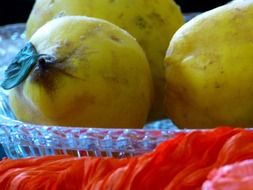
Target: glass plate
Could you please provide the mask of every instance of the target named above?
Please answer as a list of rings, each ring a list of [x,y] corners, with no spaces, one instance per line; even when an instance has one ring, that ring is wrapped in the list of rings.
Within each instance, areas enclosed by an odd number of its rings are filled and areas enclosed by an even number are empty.
[[[46,126],[30,124],[17,121],[9,106],[8,99],[8,91],[0,90],[0,141],[8,157],[14,159],[32,156],[54,155],[61,154],[68,154],[80,157],[81,156],[104,156],[122,158],[136,155],[151,151],[160,143],[171,138],[178,133],[186,132],[186,130],[178,130],[174,124],[169,120],[165,120],[159,121],[145,125],[143,129],[109,129],[87,128],[80,128],[53,126]],[[25,25],[21,23],[0,27],[0,82],[3,80],[4,72],[7,66],[16,54],[25,44],[25,39],[24,35]],[[188,20],[197,14],[191,14],[185,17]]]

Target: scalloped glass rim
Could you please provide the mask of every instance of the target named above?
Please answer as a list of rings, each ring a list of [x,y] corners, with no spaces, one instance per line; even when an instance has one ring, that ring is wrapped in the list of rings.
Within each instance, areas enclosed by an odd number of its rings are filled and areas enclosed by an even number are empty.
[[[143,129],[112,129],[90,128],[74,127],[52,126],[38,125],[25,123],[15,120],[9,107],[7,95],[0,91],[0,141],[8,157],[13,159],[34,156],[52,155],[61,154],[68,154],[80,157],[81,156],[111,156],[119,158],[132,156],[151,151],[160,143],[174,137],[175,134],[186,132],[186,130],[178,130],[171,121],[167,120],[159,121],[145,125]]]
[[[32,156],[37,156],[63,154],[68,154],[76,156],[111,156],[119,158],[137,155],[147,152],[152,151],[158,144],[171,138],[176,134],[185,132],[188,130],[178,130],[174,124],[169,120],[158,121],[144,126],[144,129],[110,129],[88,128],[66,127],[37,125],[25,123],[15,120],[14,114],[11,111],[8,101],[8,92],[1,89],[0,92],[0,141],[8,157],[14,159]],[[25,25],[21,23],[0,27],[0,83],[3,79],[4,71],[7,65],[16,54],[25,44],[24,35]],[[191,14],[185,17],[187,21],[194,16],[197,14]]]

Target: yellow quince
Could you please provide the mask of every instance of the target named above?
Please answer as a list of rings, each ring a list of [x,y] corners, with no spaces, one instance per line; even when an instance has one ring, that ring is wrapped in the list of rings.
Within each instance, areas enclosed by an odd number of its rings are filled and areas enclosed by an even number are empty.
[[[6,71],[6,78],[2,85],[6,89],[11,89],[9,95],[11,107],[18,119],[27,122],[39,124],[92,127],[111,128],[139,128],[143,126],[146,121],[149,111],[152,99],[152,79],[148,61],[143,50],[132,36],[122,29],[115,25],[101,19],[90,18],[82,16],[67,16],[61,18],[55,19],[42,26],[31,38],[26,47],[18,54],[16,58]]]

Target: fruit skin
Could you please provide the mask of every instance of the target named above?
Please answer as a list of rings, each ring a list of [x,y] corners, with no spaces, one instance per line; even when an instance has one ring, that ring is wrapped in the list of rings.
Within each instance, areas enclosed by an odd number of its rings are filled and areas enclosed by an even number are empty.
[[[26,34],[28,38],[41,26],[48,21],[56,17],[64,15],[82,15],[100,18],[107,20],[117,25],[126,30],[135,37],[146,53],[148,59],[150,64],[154,83],[155,96],[151,111],[149,115],[149,120],[153,120],[165,118],[165,105],[164,101],[165,77],[165,71],[163,63],[167,47],[172,36],[175,32],[184,22],[183,16],[178,6],[174,2],[173,0],[158,0],[154,1],[140,0],[79,0],[37,0],[35,4],[28,20]]]
[[[55,63],[39,67],[38,63],[23,83],[10,91],[10,102],[17,118],[23,121],[40,124],[110,128],[138,128],[143,127],[149,111],[152,98],[152,78],[148,62],[144,52],[134,38],[125,31],[114,25],[106,21],[100,19],[90,18],[82,16],[68,16],[51,21],[39,29],[32,37],[30,41],[35,47],[38,53],[50,55],[56,58]]]
[[[166,100],[168,116],[181,128],[211,128],[220,125],[235,125],[243,127],[252,127],[253,123],[253,88],[252,84],[253,78],[253,42],[252,44],[253,34],[251,28],[253,28],[253,0],[247,1],[234,1],[234,2],[207,12],[197,17],[180,28],[172,39],[165,59],[166,69]]]

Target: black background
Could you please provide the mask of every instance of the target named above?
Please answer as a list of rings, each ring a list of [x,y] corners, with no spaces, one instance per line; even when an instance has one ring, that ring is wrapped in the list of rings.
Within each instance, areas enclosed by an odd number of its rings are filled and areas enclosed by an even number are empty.
[[[13,23],[26,22],[26,21],[34,3],[34,0],[1,0],[0,7],[0,25],[10,24]],[[224,4],[230,1],[231,0],[176,0],[176,2],[180,5],[183,12],[203,12]]]

